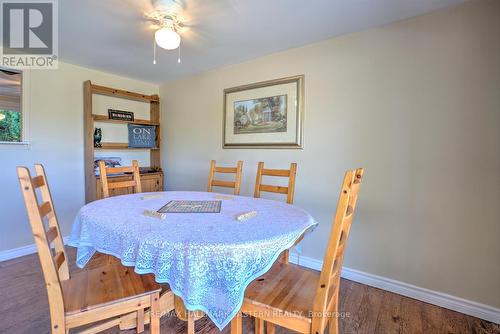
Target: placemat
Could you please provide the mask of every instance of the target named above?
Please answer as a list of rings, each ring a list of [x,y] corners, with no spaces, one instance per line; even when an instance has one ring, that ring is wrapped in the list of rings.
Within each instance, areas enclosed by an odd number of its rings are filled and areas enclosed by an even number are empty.
[[[220,213],[221,207],[221,200],[205,201],[177,200],[172,200],[164,206],[157,211],[160,213]]]

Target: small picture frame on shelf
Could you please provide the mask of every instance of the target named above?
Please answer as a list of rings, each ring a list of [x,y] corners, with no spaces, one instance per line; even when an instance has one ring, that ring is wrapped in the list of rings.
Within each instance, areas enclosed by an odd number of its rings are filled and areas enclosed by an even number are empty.
[[[128,146],[131,148],[156,148],[156,127],[154,126],[148,125],[128,124],[128,139],[129,141]]]
[[[127,121],[134,121],[134,114],[133,112],[117,110],[112,109],[108,109],[108,117],[109,119]]]

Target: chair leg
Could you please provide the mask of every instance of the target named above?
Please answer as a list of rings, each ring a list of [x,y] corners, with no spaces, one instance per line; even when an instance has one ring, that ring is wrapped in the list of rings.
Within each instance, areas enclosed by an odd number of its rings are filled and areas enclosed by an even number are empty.
[[[144,330],[144,309],[141,309],[137,311],[137,333],[142,333]]]
[[[195,332],[195,316],[194,312],[188,311],[188,334],[194,334]]]
[[[159,293],[155,293],[155,294],[151,296],[150,320],[150,333],[153,334],[160,334],[160,316],[159,297]]]
[[[275,329],[276,329],[274,324],[269,322],[266,323],[267,327],[266,334],[275,334]]]
[[[239,313],[235,315],[235,316],[231,321],[231,334],[242,334],[242,315],[243,314]]]
[[[332,315],[329,320],[329,334],[337,334],[339,333],[338,320],[338,299],[339,295],[338,292],[338,288],[337,290],[334,297],[332,298],[335,298],[335,305],[333,309]]]
[[[285,250],[283,253],[283,255],[282,262],[286,264],[290,263],[289,262],[289,250]]]
[[[338,317],[334,315],[334,316],[329,319],[329,334],[338,334]]]
[[[255,318],[255,334],[264,334],[264,323],[265,323],[263,319]]]

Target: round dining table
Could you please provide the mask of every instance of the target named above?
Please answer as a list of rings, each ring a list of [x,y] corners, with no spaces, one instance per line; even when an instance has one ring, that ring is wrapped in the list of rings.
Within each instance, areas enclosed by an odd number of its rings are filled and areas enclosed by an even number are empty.
[[[281,253],[292,246],[307,232],[311,231],[317,224],[310,214],[296,206],[273,200],[206,192],[176,191],[154,193],[141,193],[112,197],[92,202],[82,207],[75,218],[69,244],[77,248],[77,265],[83,268],[96,252],[112,255],[120,260],[123,265],[133,267],[138,274],[154,274],[157,283],[168,283],[172,292],[183,300],[186,309],[193,311],[202,311],[207,314],[220,330],[225,327],[239,310],[242,304],[246,287],[254,280],[268,271]],[[170,201],[195,201],[199,204],[208,201],[217,204],[206,208],[215,212],[193,212],[188,208],[183,212],[155,214]],[[250,213],[246,219],[241,219],[241,214]],[[194,211],[200,211],[200,207],[194,207]]]

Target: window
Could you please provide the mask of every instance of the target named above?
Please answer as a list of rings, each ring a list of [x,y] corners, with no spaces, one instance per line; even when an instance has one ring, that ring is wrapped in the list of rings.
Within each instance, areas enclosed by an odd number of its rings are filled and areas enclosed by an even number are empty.
[[[22,83],[22,76],[21,72],[17,71],[0,68],[0,142],[15,143],[19,143],[23,141],[23,120],[21,107]]]

